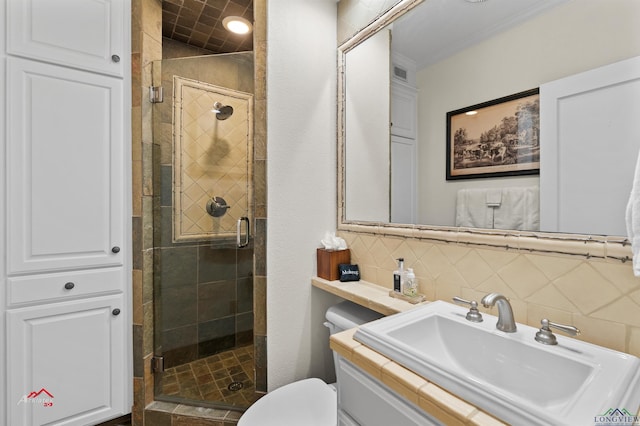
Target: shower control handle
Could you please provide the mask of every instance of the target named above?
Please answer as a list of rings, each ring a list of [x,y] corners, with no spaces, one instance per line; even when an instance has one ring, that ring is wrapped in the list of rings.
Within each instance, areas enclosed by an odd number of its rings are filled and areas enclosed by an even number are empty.
[[[232,206],[227,204],[225,200],[221,197],[213,197],[208,201],[206,206],[206,210],[208,214],[214,217],[220,217],[226,214],[228,209]]]

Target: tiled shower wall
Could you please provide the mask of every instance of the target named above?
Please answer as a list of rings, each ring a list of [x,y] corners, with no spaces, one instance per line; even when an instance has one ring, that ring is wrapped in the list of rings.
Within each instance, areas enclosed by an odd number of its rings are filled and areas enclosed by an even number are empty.
[[[235,424],[237,416],[232,413],[218,415],[218,409],[206,419],[186,408],[162,402],[162,411],[144,410],[154,399],[154,376],[151,370],[154,339],[153,304],[153,195],[153,144],[151,126],[151,105],[148,101],[148,90],[151,85],[152,63],[163,58],[162,27],[162,0],[132,0],[132,151],[133,173],[133,303],[134,401],[132,420],[134,425],[179,424],[220,425]],[[266,391],[266,188],[266,101],[265,71],[266,49],[266,0],[254,0],[254,63],[255,67],[254,118],[254,192],[253,260],[254,344],[255,349],[256,391]]]
[[[431,242],[417,239],[350,232],[341,232],[351,249],[352,262],[361,267],[362,279],[392,289],[392,272],[396,267],[396,258],[404,257],[406,267],[414,268],[419,284],[419,291],[429,299],[450,301],[455,296],[478,301],[489,292],[499,292],[509,297],[517,321],[538,328],[543,317],[555,322],[577,326],[581,331],[579,339],[640,357],[640,279],[633,275],[631,262],[622,262],[616,259],[598,259],[557,254],[539,254],[517,249],[491,249],[463,244]],[[552,240],[546,245],[541,243],[539,249],[557,250]],[[496,309],[487,312],[497,316]]]
[[[161,293],[161,322],[155,326],[160,328],[161,337],[156,339],[156,344],[162,343],[157,352],[163,355],[166,368],[170,368],[235,347],[253,343],[253,297],[252,292],[253,276],[252,272],[253,260],[253,253],[251,249],[217,248],[205,245],[191,245],[186,247],[165,247],[155,249],[156,275],[160,276],[156,291]]]
[[[179,211],[179,217],[175,218],[173,203],[178,200],[180,187],[174,188],[175,156],[184,154],[176,151],[174,133],[182,130],[173,128],[174,97],[174,76],[245,93],[253,93],[253,53],[238,53],[192,58],[162,60],[162,79],[154,82],[164,88],[164,102],[155,106],[154,115],[154,236],[154,285],[156,318],[161,320],[156,322],[156,353],[164,356],[165,367],[170,368],[238,346],[253,343],[253,245],[242,249],[235,249],[235,238],[221,237],[212,231],[207,239],[198,241],[174,242],[171,229],[176,229],[176,221],[189,214],[189,210]],[[191,105],[182,105],[188,111],[184,114],[198,115],[203,107],[196,102]],[[226,217],[214,219],[204,213],[206,203],[202,200],[198,209],[210,222],[209,228]],[[223,135],[208,136],[205,149],[222,142]],[[214,114],[207,110],[203,125],[218,124]],[[237,108],[236,114],[223,123],[243,122],[241,111]],[[245,166],[237,166],[247,172],[246,161],[253,156],[242,155]],[[231,201],[232,192],[218,194]],[[245,120],[253,118],[244,111]],[[203,177],[198,180],[206,184],[208,180]],[[189,135],[195,135],[197,130],[191,129]],[[244,188],[245,194],[251,194],[248,188]],[[159,73],[154,68],[154,78]],[[189,171],[194,171],[198,168],[191,167]],[[245,130],[242,134],[251,136]],[[213,189],[215,183],[209,182]],[[207,156],[208,161],[215,161]]]

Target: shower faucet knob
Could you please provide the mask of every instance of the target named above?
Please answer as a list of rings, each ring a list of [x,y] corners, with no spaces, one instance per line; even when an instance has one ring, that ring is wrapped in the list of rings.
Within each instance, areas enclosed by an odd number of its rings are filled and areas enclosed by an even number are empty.
[[[221,197],[213,197],[208,201],[206,206],[206,210],[208,214],[214,217],[220,217],[227,213],[227,211],[231,206],[227,204],[225,200]]]

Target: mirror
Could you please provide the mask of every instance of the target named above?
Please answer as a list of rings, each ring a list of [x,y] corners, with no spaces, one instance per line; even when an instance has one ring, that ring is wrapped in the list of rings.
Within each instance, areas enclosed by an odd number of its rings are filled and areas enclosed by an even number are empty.
[[[457,199],[461,191],[490,191],[518,188],[540,188],[540,226],[520,230],[611,235],[623,235],[625,199],[631,188],[633,169],[640,144],[640,132],[636,129],[624,130],[621,136],[634,141],[615,146],[621,135],[576,146],[576,152],[564,152],[555,145],[544,145],[541,129],[540,176],[508,176],[446,180],[446,113],[540,87],[542,97],[547,96],[542,89],[554,82],[640,55],[640,27],[636,21],[640,13],[640,4],[632,0],[605,2],[594,0],[579,1],[495,0],[476,2],[469,0],[440,0],[410,1],[405,0],[341,46],[339,93],[339,156],[341,177],[339,191],[339,223],[390,223],[453,227],[462,225],[456,223]],[[637,114],[637,101],[619,111],[620,103],[611,98],[605,110]],[[583,123],[575,137],[581,138],[600,133],[590,131],[587,125],[595,121],[578,117],[572,122]],[[609,146],[606,163],[594,156],[592,146]],[[593,214],[593,220],[578,223],[570,218],[585,216],[585,211]],[[576,186],[558,189],[558,182],[566,182],[569,175]],[[569,205],[579,206],[579,210],[565,213]],[[549,210],[561,218],[545,219]],[[541,99],[540,115],[544,117],[545,103]],[[619,199],[609,199],[615,187]],[[615,223],[614,227],[598,227],[602,223]],[[570,160],[548,162],[556,157]],[[565,133],[564,122],[557,127]],[[585,193],[575,195],[577,188]]]

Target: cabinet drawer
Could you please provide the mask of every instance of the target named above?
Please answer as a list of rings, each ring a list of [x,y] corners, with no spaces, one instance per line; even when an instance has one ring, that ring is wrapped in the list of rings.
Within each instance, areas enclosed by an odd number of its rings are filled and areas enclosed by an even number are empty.
[[[69,273],[55,273],[8,278],[8,296],[9,306],[36,302],[55,301],[85,296],[118,292],[123,291],[125,279],[123,268],[115,268],[111,269],[105,269],[73,272]]]
[[[369,426],[387,425],[402,426],[437,426],[442,424],[437,420],[411,403],[402,398],[386,386],[344,359],[339,357],[338,386],[338,409],[348,416],[341,418],[342,424],[349,425],[345,418],[357,424]]]

